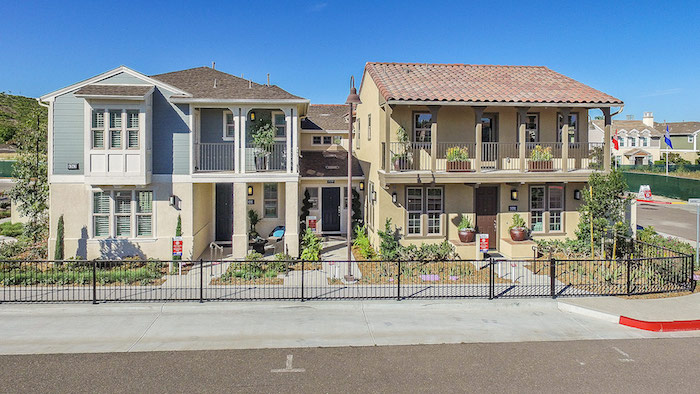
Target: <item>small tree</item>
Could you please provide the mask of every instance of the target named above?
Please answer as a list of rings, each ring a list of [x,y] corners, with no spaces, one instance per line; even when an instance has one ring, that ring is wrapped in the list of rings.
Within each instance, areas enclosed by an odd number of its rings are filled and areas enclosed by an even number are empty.
[[[304,197],[302,203],[300,221],[300,226],[302,233],[306,227],[306,220],[310,213],[310,210],[313,205],[310,200],[310,194],[307,188],[304,193]]]
[[[65,216],[61,215],[58,220],[56,238],[56,243],[54,259],[60,261],[64,259],[64,217]]]
[[[391,219],[387,218],[385,223],[385,227],[384,231],[379,230],[378,233],[380,240],[380,255],[383,260],[393,261],[397,259],[400,247],[399,241],[400,237],[398,228],[391,229]]]
[[[260,219],[259,215],[255,210],[251,209],[248,212],[248,219],[250,228],[249,229],[249,239],[253,239],[258,237],[259,235],[256,229],[256,225],[259,223]]]
[[[181,215],[178,215],[177,223],[176,226],[175,235],[176,237],[180,237],[182,236],[182,232]],[[173,256],[173,260],[181,260],[182,258],[182,256]]]
[[[361,227],[364,225],[363,220],[360,197],[358,192],[354,187],[352,190],[352,226],[353,232],[357,227]]]

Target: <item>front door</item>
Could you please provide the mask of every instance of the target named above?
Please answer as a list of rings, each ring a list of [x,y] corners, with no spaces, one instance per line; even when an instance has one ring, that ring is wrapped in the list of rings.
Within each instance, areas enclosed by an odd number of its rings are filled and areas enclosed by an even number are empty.
[[[495,114],[484,114],[481,119],[482,127],[482,161],[489,162],[493,162],[495,163],[484,163],[484,166],[494,166],[498,156],[498,131],[497,118]]]
[[[643,157],[635,157],[635,165],[638,166],[642,166],[643,164],[643,159],[644,161]]]
[[[322,232],[336,232],[340,231],[340,187],[324,187],[322,190]]]
[[[498,209],[498,187],[480,187],[476,189],[475,203],[476,205],[476,224],[478,233],[485,234],[489,234],[489,245],[491,249],[495,248],[496,242],[496,221]]]
[[[216,183],[216,226],[216,241],[232,241],[233,225],[233,184],[229,183]]]

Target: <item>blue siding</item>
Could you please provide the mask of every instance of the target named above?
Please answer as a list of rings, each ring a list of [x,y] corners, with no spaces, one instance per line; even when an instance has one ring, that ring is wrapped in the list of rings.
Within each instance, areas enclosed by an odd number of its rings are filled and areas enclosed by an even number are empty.
[[[55,98],[54,104],[53,121],[53,174],[62,175],[82,175],[84,171],[84,99],[75,97],[72,92]],[[79,163],[79,170],[67,170],[68,163]]]
[[[207,143],[218,143],[223,142],[223,109],[201,109],[201,138],[200,142]]]
[[[113,76],[99,81],[98,84],[149,84],[149,83],[141,79],[128,74],[122,72]]]
[[[153,126],[152,130],[153,146],[153,174],[189,174],[190,164],[190,132],[188,123],[189,111],[189,105],[184,104],[180,105],[171,104],[167,99],[173,92],[156,88],[153,94]]]

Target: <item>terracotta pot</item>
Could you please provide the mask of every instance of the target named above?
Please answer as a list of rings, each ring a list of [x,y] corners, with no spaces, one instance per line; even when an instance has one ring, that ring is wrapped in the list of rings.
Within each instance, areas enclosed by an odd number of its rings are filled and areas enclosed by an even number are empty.
[[[515,241],[523,241],[526,239],[527,235],[527,229],[524,227],[518,227],[510,229],[510,235],[512,240]]]
[[[471,165],[470,161],[448,161],[447,164],[447,171],[450,172],[467,172],[471,171]]]
[[[475,238],[476,231],[473,229],[460,229],[458,233],[459,238],[461,243],[469,243],[474,242]]]
[[[546,161],[532,161],[532,160],[528,162],[528,170],[531,172],[546,172],[553,171],[553,162],[552,160]]]

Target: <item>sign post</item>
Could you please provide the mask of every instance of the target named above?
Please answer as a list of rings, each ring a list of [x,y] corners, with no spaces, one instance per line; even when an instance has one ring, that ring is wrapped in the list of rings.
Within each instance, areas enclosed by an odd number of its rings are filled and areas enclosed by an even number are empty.
[[[700,258],[699,254],[700,248],[700,198],[692,198],[688,200],[689,205],[690,204],[696,205],[696,242],[695,265],[700,267]]]

